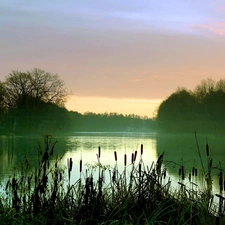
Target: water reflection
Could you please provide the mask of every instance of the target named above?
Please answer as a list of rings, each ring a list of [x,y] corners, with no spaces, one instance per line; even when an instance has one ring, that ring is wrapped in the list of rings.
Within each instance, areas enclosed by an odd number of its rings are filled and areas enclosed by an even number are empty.
[[[37,136],[18,136],[12,135],[10,136],[0,136],[0,181],[3,182],[11,176],[12,176],[15,171],[16,170],[20,170],[21,163],[24,163],[25,156],[26,157],[33,167],[37,166],[38,158],[38,146],[40,145],[43,150],[45,148],[44,139],[43,137]],[[61,139],[56,145],[55,152],[55,156],[61,156],[65,153],[66,149],[65,148],[66,144],[64,139]]]
[[[206,186],[205,180],[202,174],[206,174],[208,170],[208,159],[206,153],[206,143],[208,143],[210,151],[210,156],[213,160],[213,168],[212,173],[213,189],[214,193],[220,193],[219,189],[218,176],[219,170],[217,168],[224,169],[225,156],[224,151],[225,146],[224,143],[224,137],[217,135],[198,134],[196,140],[194,132],[193,134],[186,134],[182,135],[178,134],[168,135],[162,135],[158,134],[156,138],[158,151],[165,151],[165,158],[168,168],[170,172],[177,180],[181,180],[181,177],[179,175],[179,168],[183,165],[185,169],[186,178],[184,182],[188,183],[188,179],[189,175],[192,171],[193,166],[198,169],[198,177],[191,177],[191,181],[197,184],[202,187]],[[202,159],[202,164],[200,159],[200,158]],[[199,148],[200,156],[198,150]]]
[[[153,161],[156,162],[160,153],[165,152],[165,165],[168,169],[170,176],[175,188],[177,185],[177,181],[181,181],[190,186],[187,174],[191,173],[193,166],[198,168],[198,176],[190,178],[192,182],[197,184],[201,187],[205,185],[204,178],[200,175],[203,173],[197,146],[194,134],[176,135],[162,135],[154,133],[100,133],[75,133],[70,136],[66,136],[54,137],[58,142],[55,149],[56,156],[63,156],[61,164],[66,167],[67,163],[67,158],[72,158],[74,163],[72,173],[72,178],[71,182],[75,182],[80,177],[79,170],[79,162],[81,158],[84,164],[93,164],[97,163],[97,159],[98,147],[101,146],[101,156],[100,160],[103,165],[108,165],[111,167],[115,166],[114,151],[117,151],[118,161],[118,167],[121,172],[124,168],[124,154],[127,154],[127,165],[131,164],[131,156],[137,149],[138,155],[137,162],[140,157],[140,147],[142,143],[144,147],[143,160],[146,167],[150,167]],[[0,136],[0,178],[2,182],[13,174],[14,168],[19,166],[22,163],[25,156],[31,161],[34,166],[37,164],[37,154],[38,142],[44,149],[43,137],[25,136]],[[219,193],[218,176],[219,170],[214,168],[219,168],[224,169],[225,156],[224,152],[225,148],[224,142],[224,138],[218,135],[207,135],[201,134],[197,136],[198,138],[198,143],[204,167],[207,171],[207,159],[205,149],[206,142],[208,141],[213,162],[214,169],[212,173],[213,187],[215,193]],[[179,175],[180,165],[184,165],[186,177],[184,182]]]
[[[118,169],[122,172],[124,168],[124,154],[128,155],[127,156],[127,165],[131,164],[131,154],[138,150],[138,157],[140,157],[140,147],[142,143],[144,147],[144,162],[146,166],[150,166],[152,162],[157,160],[158,154],[156,148],[156,141],[154,132],[150,134],[144,133],[86,133],[80,133],[75,136],[67,137],[67,151],[63,158],[63,165],[66,166],[67,158],[72,158],[74,162],[73,171],[72,182],[75,182],[79,176],[79,162],[81,158],[83,162],[83,165],[88,164],[93,165],[97,163],[97,159],[98,147],[101,146],[101,152],[100,161],[102,165],[107,165],[112,168],[115,164],[114,153],[115,150],[117,152],[118,164]]]

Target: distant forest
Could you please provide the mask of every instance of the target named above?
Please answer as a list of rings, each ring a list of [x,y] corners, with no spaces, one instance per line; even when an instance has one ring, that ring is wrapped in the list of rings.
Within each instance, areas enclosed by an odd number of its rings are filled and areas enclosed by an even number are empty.
[[[170,95],[167,99],[162,102],[158,109],[157,118],[158,130],[163,131],[177,132],[182,131],[191,132],[195,131],[199,132],[224,132],[225,128],[225,79],[222,79],[216,82],[210,78],[204,80],[198,85],[197,85],[193,91],[189,90],[185,88],[178,88],[178,90]]]
[[[135,115],[125,115],[114,113],[110,113],[98,114],[89,112],[84,114],[72,111],[69,111],[64,107],[68,94],[63,81],[55,74],[51,74],[40,69],[34,69],[30,71],[22,72],[13,70],[6,78],[4,82],[0,82],[0,132],[3,134],[9,133],[42,134],[52,134],[59,133],[64,134],[72,132],[119,131],[150,131],[156,129],[156,122],[149,118],[145,118]]]

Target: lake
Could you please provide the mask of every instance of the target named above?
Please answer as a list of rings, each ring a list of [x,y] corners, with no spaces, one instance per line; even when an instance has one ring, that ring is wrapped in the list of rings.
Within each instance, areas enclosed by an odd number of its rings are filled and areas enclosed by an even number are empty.
[[[81,158],[85,169],[87,164],[93,165],[97,163],[97,159],[98,147],[101,146],[101,151],[100,162],[104,165],[108,165],[113,168],[115,164],[114,151],[117,151],[118,163],[118,169],[122,172],[124,168],[124,154],[127,154],[127,169],[131,161],[131,154],[138,150],[137,161],[140,159],[140,152],[141,144],[143,144],[143,159],[145,166],[150,168],[153,161],[156,162],[160,154],[164,151],[164,166],[166,166],[170,177],[175,185],[181,178],[179,175],[179,168],[183,165],[185,170],[186,178],[183,182],[188,184],[188,175],[192,170],[193,166],[198,168],[198,174],[201,175],[202,168],[198,151],[198,145],[200,150],[204,168],[207,169],[207,160],[205,147],[208,142],[213,162],[213,166],[216,167],[213,171],[213,189],[215,193],[219,193],[218,178],[219,170],[216,168],[224,169],[225,161],[225,151],[224,136],[216,135],[197,134],[198,142],[197,144],[194,134],[173,134],[143,133],[119,132],[99,132],[95,133],[83,132],[79,132],[64,136],[57,136],[53,139],[57,141],[55,152],[57,156],[63,156],[61,163],[65,168],[67,164],[67,158],[72,158],[73,164],[71,183],[76,181],[79,177],[79,162]],[[38,142],[43,146],[43,137],[37,136],[21,136],[9,135],[7,136],[0,136],[0,178],[3,183],[14,173],[14,169],[19,167],[25,156],[30,160],[33,165],[37,165],[37,156]],[[202,178],[199,175],[198,177],[191,180],[201,185]]]

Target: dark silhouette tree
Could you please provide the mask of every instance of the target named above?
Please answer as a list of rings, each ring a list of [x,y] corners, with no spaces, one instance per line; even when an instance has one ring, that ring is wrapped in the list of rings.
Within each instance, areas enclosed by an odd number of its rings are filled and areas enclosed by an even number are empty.
[[[221,91],[225,93],[225,79],[221,79],[216,83],[215,87],[215,91]]]
[[[199,102],[202,102],[204,98],[212,92],[215,91],[216,82],[212,79],[211,78],[207,78],[207,79],[201,81],[201,83],[195,87],[193,94],[195,97]]]
[[[198,108],[198,104],[196,100],[191,93],[184,88],[178,88],[178,90],[174,93],[170,95],[167,99],[162,102],[158,109],[157,119],[159,126],[160,127],[166,129],[171,129],[176,130],[181,128],[179,127],[183,127],[188,124],[189,121],[196,120],[196,111],[194,111]]]
[[[47,103],[53,103],[59,106],[63,106],[65,102],[68,95],[67,91],[62,80],[61,80],[57,74],[52,74],[44,71],[40,69],[34,69],[27,72],[22,72],[13,70],[6,78],[6,80],[3,84],[5,94],[4,103],[7,108],[16,108],[24,106],[25,102],[29,106],[30,101],[35,99],[40,100]]]
[[[57,74],[52,74],[39,69],[34,69],[27,72],[22,72],[14,70],[6,77],[5,82],[1,83],[0,88],[0,102],[6,112],[6,118],[5,127],[14,131],[36,131],[44,128],[46,131],[54,128],[53,130],[57,129],[57,126],[62,128],[68,120],[67,115],[67,110],[63,107],[68,94],[63,82]]]
[[[210,78],[203,80],[200,84],[196,86],[193,92],[182,89],[177,90],[176,92],[172,94],[165,100],[161,104],[158,109],[157,120],[159,127],[173,131],[177,131],[176,127],[180,130],[186,130],[191,128],[199,131],[207,132],[209,131],[214,132],[218,130],[224,131],[225,121],[225,80],[222,79],[216,82]]]

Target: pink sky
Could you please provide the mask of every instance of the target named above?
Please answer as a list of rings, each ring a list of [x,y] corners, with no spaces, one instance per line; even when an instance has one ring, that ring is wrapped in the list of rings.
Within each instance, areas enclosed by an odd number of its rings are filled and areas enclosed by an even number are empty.
[[[97,112],[115,112],[127,114],[137,114],[152,117],[154,111],[163,99],[167,97],[179,87],[185,87],[192,90],[203,79],[210,77],[215,80],[225,77],[225,3],[219,0],[211,1],[178,0],[140,1],[131,0],[127,1],[112,0],[62,1],[31,1],[7,0],[0,2],[0,60],[1,70],[0,77],[1,81],[13,70],[26,71],[35,68],[40,68],[49,72],[56,73],[64,80],[67,88],[72,94],[66,105],[67,109],[82,112],[88,111]]]

